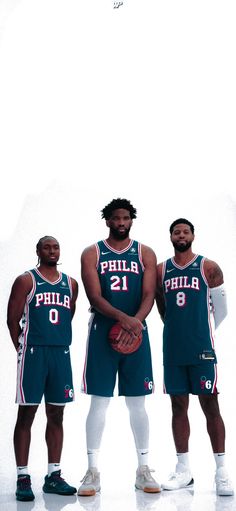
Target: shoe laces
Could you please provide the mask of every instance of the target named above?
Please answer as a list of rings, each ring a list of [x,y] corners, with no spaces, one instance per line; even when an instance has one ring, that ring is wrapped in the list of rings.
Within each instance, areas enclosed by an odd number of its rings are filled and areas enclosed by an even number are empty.
[[[145,466],[145,468],[140,470],[140,474],[144,476],[144,478],[148,481],[154,481],[154,479],[151,474],[151,472],[155,472],[155,470],[153,469],[151,469],[147,466]]]
[[[176,480],[180,479],[183,473],[181,472],[171,472],[169,476],[169,480],[173,480],[178,479]]]
[[[94,471],[90,470],[88,470],[85,475],[80,482],[87,484],[89,484],[93,482],[95,478],[96,474]]]

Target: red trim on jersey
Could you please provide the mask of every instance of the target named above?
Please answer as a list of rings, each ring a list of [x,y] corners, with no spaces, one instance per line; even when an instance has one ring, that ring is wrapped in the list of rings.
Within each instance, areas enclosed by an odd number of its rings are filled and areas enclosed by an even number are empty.
[[[30,292],[27,296],[25,305],[24,310],[24,314],[25,324],[22,332],[23,342],[20,343],[22,347],[22,353],[20,363],[17,369],[17,382],[16,401],[19,403],[26,403],[23,388],[24,365],[25,363],[25,355],[27,347],[27,342],[29,327],[29,304],[32,300],[35,294],[36,288],[36,281],[34,276],[32,272],[28,271],[31,276],[32,280],[32,288]]]
[[[98,269],[99,260],[100,256],[100,249],[98,243],[95,243],[96,253],[97,251],[97,257],[96,268]]]
[[[163,393],[166,394],[167,394],[166,385],[165,387],[165,383],[163,380]]]
[[[70,291],[71,299],[73,298],[73,293],[72,284],[71,277],[67,275],[67,279]]]
[[[205,274],[204,267],[204,262],[206,258],[204,256],[201,261],[200,268],[201,274],[204,281],[207,286],[209,287],[209,285]]]
[[[17,369],[18,372],[17,377],[17,386],[16,401],[19,403],[26,403],[23,388],[23,379],[24,373],[25,355],[27,347],[27,339],[29,327],[29,303],[27,299],[25,306],[24,312],[25,318],[25,325],[23,333],[22,331],[23,337],[23,341],[24,342],[20,343],[22,347],[22,352],[20,361],[19,365]]]
[[[213,381],[212,393],[215,394],[217,393],[217,382],[218,378],[217,369],[217,364],[214,364],[215,376],[214,383]]]
[[[131,248],[132,244],[133,244],[134,240],[130,240],[129,244],[123,249],[119,251],[110,246],[106,240],[103,240],[103,242],[108,249],[115,253],[120,254],[124,253],[125,252],[130,248]]]
[[[36,283],[35,278],[32,272],[30,270],[26,273],[29,273],[32,279],[32,288],[30,292],[27,296],[27,303],[30,303],[34,296],[36,289]]]
[[[42,275],[38,269],[39,268],[35,268],[36,273],[40,276],[43,280],[52,285],[55,285],[59,283],[62,279],[62,274],[63,273],[59,272],[59,276],[57,280],[52,282],[52,281],[49,280]]]
[[[164,261],[162,265],[162,285],[164,282],[165,275],[166,269],[166,265],[167,261]]]
[[[177,268],[181,270],[184,269],[185,269],[189,266],[197,259],[198,255],[197,253],[196,255],[194,255],[193,259],[186,264],[186,265],[182,266],[178,265],[175,261],[173,256],[171,259],[171,261],[173,265]]]
[[[94,317],[94,315],[96,314],[92,313],[90,318],[89,323],[88,333],[86,347],[85,359],[83,373],[82,379],[81,390],[83,393],[87,393],[86,373],[87,365],[88,353],[88,349],[90,332],[91,330]]]
[[[138,242],[138,247],[139,261],[141,265],[143,272],[145,269],[145,267],[143,263],[142,254],[142,247],[141,243]]]

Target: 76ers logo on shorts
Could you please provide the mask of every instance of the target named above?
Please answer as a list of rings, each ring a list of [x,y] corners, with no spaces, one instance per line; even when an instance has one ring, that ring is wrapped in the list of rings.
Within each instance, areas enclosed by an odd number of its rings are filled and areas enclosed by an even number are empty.
[[[205,376],[201,376],[200,380],[200,384],[201,390],[210,390],[212,388],[212,384],[211,380],[207,380]]]
[[[149,379],[147,376],[144,381],[144,387],[146,391],[154,390],[154,385],[153,381],[149,380]]]
[[[74,395],[74,393],[73,388],[72,388],[68,385],[66,385],[64,390],[65,394],[65,399],[73,399]]]

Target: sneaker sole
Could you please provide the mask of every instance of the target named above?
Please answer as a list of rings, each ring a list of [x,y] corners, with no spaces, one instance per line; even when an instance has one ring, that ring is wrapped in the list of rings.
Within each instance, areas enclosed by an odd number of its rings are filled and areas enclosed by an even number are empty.
[[[160,493],[162,491],[161,488],[157,488],[139,487],[135,485],[135,488],[142,491],[146,493]]]
[[[226,492],[222,493],[224,492],[216,492],[216,495],[221,497],[234,496],[234,491],[230,491]]]
[[[162,489],[168,491],[175,491],[183,489],[192,487],[194,484],[194,479],[192,478],[190,482],[187,485],[171,488],[164,485],[162,485]]]
[[[83,496],[87,497],[96,495],[96,493],[100,492],[100,489],[102,488],[100,488],[96,490],[95,489],[93,490],[86,490],[78,491],[77,494],[78,496],[82,496],[83,498]]]
[[[17,496],[16,494],[16,500],[19,501],[25,502],[29,501],[33,501],[35,498],[35,496],[29,497],[25,497]]]
[[[46,493],[51,494],[55,494],[68,496],[73,495],[75,494],[77,490],[75,488],[75,491],[69,491],[65,492],[61,491],[62,492],[58,491],[49,489],[44,489],[43,487],[43,492]]]

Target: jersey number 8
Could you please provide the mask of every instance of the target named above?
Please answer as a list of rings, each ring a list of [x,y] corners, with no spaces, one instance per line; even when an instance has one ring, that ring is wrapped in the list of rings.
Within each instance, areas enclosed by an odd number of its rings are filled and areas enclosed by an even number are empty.
[[[186,305],[186,296],[184,292],[178,292],[176,296],[176,304],[180,307],[182,307]]]

